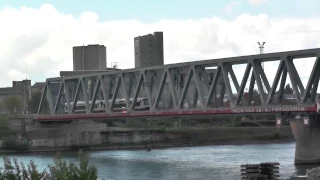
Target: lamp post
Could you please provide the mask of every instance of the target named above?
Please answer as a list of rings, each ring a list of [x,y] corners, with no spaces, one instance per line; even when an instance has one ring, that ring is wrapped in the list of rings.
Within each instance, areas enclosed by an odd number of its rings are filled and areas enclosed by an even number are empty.
[[[260,54],[264,54],[264,46],[266,42],[261,42],[263,43],[257,42],[259,46],[260,52]],[[263,62],[261,63],[262,69],[264,72],[264,63]],[[266,92],[266,89],[265,90]]]
[[[263,54],[264,52],[264,46],[266,42],[261,42],[263,43],[257,42],[259,46],[260,52],[260,54]],[[262,61],[262,69],[264,69],[264,65]]]
[[[263,43],[257,42],[259,46],[260,51],[260,55],[261,54],[265,53],[262,51],[264,50],[264,46],[266,42],[261,42]]]

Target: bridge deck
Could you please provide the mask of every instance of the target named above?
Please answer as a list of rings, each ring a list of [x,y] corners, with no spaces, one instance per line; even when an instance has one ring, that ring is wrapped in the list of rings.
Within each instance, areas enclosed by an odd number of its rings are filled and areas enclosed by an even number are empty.
[[[212,115],[226,115],[249,114],[256,114],[261,113],[265,114],[286,113],[315,113],[317,108],[314,106],[307,106],[303,107],[293,106],[273,106],[275,107],[263,108],[259,107],[241,108],[237,108],[233,109],[229,108],[224,108],[208,109],[198,110],[166,111],[159,111],[153,112],[149,111],[131,112],[124,112],[102,113],[76,114],[67,115],[69,114],[58,115],[48,115],[36,116],[34,120],[41,121],[64,121],[68,120],[91,119],[100,119],[123,118],[127,118],[150,117],[154,117],[177,116],[182,116],[207,115],[205,116]]]

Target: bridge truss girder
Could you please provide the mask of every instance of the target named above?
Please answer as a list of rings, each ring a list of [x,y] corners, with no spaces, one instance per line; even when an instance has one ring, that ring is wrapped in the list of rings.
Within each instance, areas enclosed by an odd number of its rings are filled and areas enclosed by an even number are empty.
[[[79,97],[85,104],[85,110],[86,114],[93,113],[94,105],[97,99],[103,100],[106,108],[103,113],[114,113],[117,98],[122,98],[125,102],[127,111],[131,112],[135,112],[137,99],[143,96],[147,97],[151,108],[147,111],[154,112],[167,110],[180,111],[184,109],[199,109],[203,110],[213,108],[219,108],[224,107],[225,95],[226,93],[228,104],[228,108],[232,109],[249,107],[252,106],[252,99],[254,95],[254,85],[257,85],[258,94],[261,102],[260,107],[264,108],[279,104],[283,97],[285,85],[288,75],[294,93],[297,106],[306,106],[316,104],[318,86],[320,74],[320,49],[310,49],[304,50],[236,57],[198,61],[160,66],[141,68],[74,76],[53,78],[47,78],[37,115],[45,114],[56,115],[66,113],[70,115],[74,114]],[[309,57],[315,57],[316,59],[306,86],[304,87],[293,61],[295,58],[307,58]],[[280,61],[279,65],[272,84],[270,84],[261,63],[269,61]],[[245,64],[246,68],[241,82],[238,82],[232,65]],[[249,90],[245,96],[244,89],[249,81]],[[279,85],[278,96],[275,96],[276,90]],[[208,68],[213,68],[210,73]],[[47,99],[48,105],[46,105],[45,99]],[[49,109],[45,112],[45,106]]]

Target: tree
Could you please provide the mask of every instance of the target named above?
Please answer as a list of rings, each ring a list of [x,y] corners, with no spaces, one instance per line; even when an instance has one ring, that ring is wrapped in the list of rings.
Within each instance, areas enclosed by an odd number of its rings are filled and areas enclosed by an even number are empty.
[[[253,89],[252,97],[253,105],[257,105],[261,104],[261,99],[260,98],[259,91],[257,89]]]
[[[10,130],[8,126],[9,126],[9,119],[7,115],[5,114],[1,114],[0,117],[0,131],[4,133],[5,132],[10,132]]]
[[[35,113],[34,114],[38,112],[38,110],[40,103],[42,95],[42,93],[40,92],[37,92],[33,93],[30,102],[29,100],[29,105],[31,113]],[[42,109],[47,110],[49,105],[47,100],[48,99],[44,98],[42,106]]]
[[[284,92],[286,94],[293,94],[293,90],[290,85],[291,84],[287,84],[285,87]]]
[[[257,95],[259,95],[259,91],[257,89],[253,89],[253,95],[259,96]]]
[[[17,96],[11,96],[7,97],[4,101],[4,106],[6,111],[10,113],[13,113],[21,111],[22,105],[22,103],[19,97]]]
[[[5,112],[6,111],[4,106],[4,102],[0,102],[0,112]]]

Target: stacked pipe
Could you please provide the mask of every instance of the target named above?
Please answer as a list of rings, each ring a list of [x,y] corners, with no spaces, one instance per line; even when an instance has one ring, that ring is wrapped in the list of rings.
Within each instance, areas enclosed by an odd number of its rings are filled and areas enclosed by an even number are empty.
[[[279,173],[279,163],[262,163],[258,164],[249,164],[241,165],[241,179],[254,180],[276,180],[280,177],[278,173]]]

